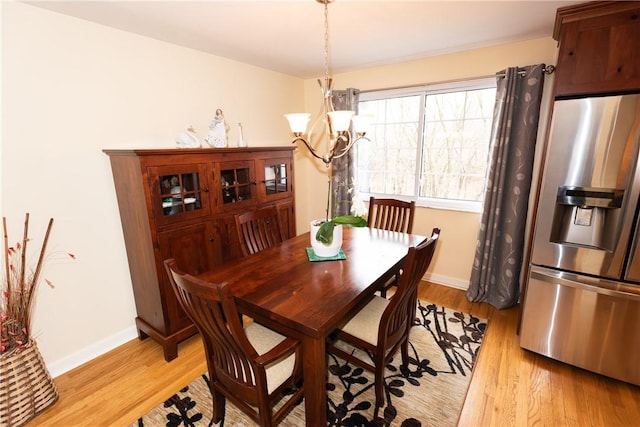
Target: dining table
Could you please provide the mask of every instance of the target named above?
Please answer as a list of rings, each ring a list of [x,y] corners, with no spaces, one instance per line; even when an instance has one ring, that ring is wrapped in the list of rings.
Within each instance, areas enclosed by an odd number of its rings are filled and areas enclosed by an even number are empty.
[[[343,231],[342,260],[311,260],[316,258],[306,250],[310,247],[310,236],[308,232],[287,240],[280,244],[198,275],[202,279],[215,283],[229,282],[239,311],[255,321],[280,333],[298,339],[302,344],[305,418],[307,426],[327,426],[327,396],[326,391],[327,369],[326,340],[332,332],[343,325],[369,301],[380,288],[401,268],[409,247],[417,245],[425,240],[425,236],[401,233],[366,227],[346,227]]]

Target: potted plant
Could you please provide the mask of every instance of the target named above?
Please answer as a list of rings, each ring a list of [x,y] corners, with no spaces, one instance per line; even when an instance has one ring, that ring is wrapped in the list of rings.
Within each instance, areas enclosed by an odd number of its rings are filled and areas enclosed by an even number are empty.
[[[358,227],[362,227],[367,225],[366,219],[360,216],[348,215],[344,215],[342,216],[338,216],[328,220],[316,221],[314,225],[318,226],[315,236],[317,240],[325,245],[331,245],[333,241],[333,234],[334,230],[337,225],[345,225]]]
[[[313,220],[310,224],[310,235],[311,244],[316,255],[320,257],[331,257],[337,255],[341,249],[342,239],[342,226],[363,227],[367,225],[367,220],[359,215],[340,215],[329,218],[329,212],[332,212],[331,206],[332,184],[330,170],[327,197],[327,215],[325,219],[321,220]]]
[[[13,246],[9,246],[6,218],[3,217],[4,242],[3,273],[0,287],[0,421],[17,426],[26,423],[57,400],[58,393],[32,336],[31,323],[37,289],[45,257],[46,248],[54,221],[50,218],[36,264],[33,268],[28,265],[27,258],[29,241],[29,213],[25,218],[23,238]],[[45,280],[49,286],[54,287],[49,281]]]

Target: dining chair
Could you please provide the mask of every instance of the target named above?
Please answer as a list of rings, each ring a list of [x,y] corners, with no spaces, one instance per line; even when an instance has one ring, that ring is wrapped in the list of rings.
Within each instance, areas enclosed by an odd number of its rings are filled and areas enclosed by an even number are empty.
[[[408,202],[400,200],[387,198],[387,199],[378,198],[370,197],[367,224],[371,228],[377,228],[392,231],[407,233],[411,233],[413,226],[415,210],[415,201]]]
[[[301,348],[300,341],[282,335],[255,322],[243,328],[233,295],[226,283],[211,283],[185,273],[179,269],[174,259],[164,260],[164,265],[175,293],[182,307],[192,320],[201,334],[210,380],[210,387],[213,403],[213,423],[219,422],[223,417],[226,397],[261,426],[272,426],[281,421],[303,396]],[[273,406],[283,398],[283,392],[288,389],[295,390],[275,412]]]
[[[279,210],[276,205],[234,215],[238,237],[244,257],[258,252],[282,242],[286,239],[282,230]]]
[[[372,196],[369,201],[369,208],[367,220],[367,225],[371,228],[376,228],[405,233],[412,233],[415,210],[415,201],[410,202],[388,198],[376,198]],[[397,285],[401,271],[397,271],[387,282],[384,287],[381,288],[380,293],[381,297],[386,297],[388,290]]]
[[[414,320],[417,301],[417,288],[431,262],[440,233],[440,228],[434,228],[431,237],[414,247],[410,247],[404,264],[404,271],[399,280],[397,290],[390,299],[376,296],[341,328],[335,332],[333,341],[328,344],[329,352],[364,369],[374,372],[375,384],[376,407],[382,407],[384,400],[384,374],[385,366],[392,361],[399,348],[401,351],[403,367],[408,364],[408,344],[410,330]],[[353,352],[338,347],[338,340],[364,350],[372,356],[373,364],[355,356]]]

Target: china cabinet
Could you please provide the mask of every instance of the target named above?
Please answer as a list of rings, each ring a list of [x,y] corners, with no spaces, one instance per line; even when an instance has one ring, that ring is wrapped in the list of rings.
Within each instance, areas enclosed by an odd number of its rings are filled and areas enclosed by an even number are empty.
[[[195,327],[180,307],[164,270],[163,261],[168,258],[175,258],[182,269],[192,274],[202,274],[242,255],[235,228],[234,214],[276,204],[282,213],[283,229],[288,238],[295,236],[294,184],[292,154],[294,147],[206,148],[103,150],[110,159],[137,311],[136,325],[140,339],[151,337],[163,346],[165,360],[170,361],[177,356],[177,344],[197,332]]]
[[[557,62],[555,82],[555,97],[568,97],[589,94],[605,94],[638,91],[640,87],[640,50],[638,46],[640,39],[640,1],[596,1],[557,9],[554,37],[559,42],[559,53]]]

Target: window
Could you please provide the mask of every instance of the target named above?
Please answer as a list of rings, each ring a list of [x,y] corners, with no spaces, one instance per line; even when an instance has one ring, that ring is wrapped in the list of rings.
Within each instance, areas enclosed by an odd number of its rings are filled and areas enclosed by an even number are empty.
[[[359,114],[371,114],[374,118],[371,134],[371,142],[361,141],[356,145],[356,181],[359,194],[394,197],[416,201],[418,205],[463,210],[479,211],[482,203],[489,152],[489,146],[495,100],[495,78],[403,89],[361,93],[358,109]]]

